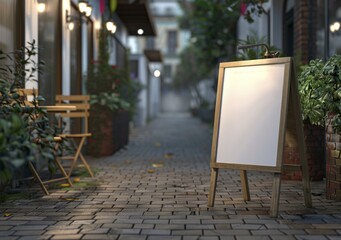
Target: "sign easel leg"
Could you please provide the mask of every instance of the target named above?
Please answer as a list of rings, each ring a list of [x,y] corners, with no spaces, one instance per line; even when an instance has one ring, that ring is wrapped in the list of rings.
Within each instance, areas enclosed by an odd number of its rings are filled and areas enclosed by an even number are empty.
[[[210,185],[210,189],[208,199],[208,207],[213,207],[214,205],[216,189],[217,178],[218,176],[218,169],[216,168],[211,168],[211,174]]]
[[[247,174],[246,170],[240,170],[241,183],[242,185],[243,197],[245,201],[250,201],[250,195],[248,181]]]
[[[312,207],[312,201],[310,181],[309,170],[306,153],[306,148],[305,144],[303,126],[301,118],[300,105],[298,94],[293,94],[298,92],[298,90],[297,81],[295,81],[291,84],[292,106],[296,121],[296,125],[297,137],[299,149],[300,158],[300,162],[302,173],[303,191],[305,203],[306,208],[307,207]],[[295,72],[293,70],[292,72],[292,78],[296,77],[295,76]]]
[[[273,217],[277,217],[279,208],[280,191],[281,181],[281,174],[279,173],[274,173],[273,187],[272,192],[271,204],[270,211],[270,216]]]

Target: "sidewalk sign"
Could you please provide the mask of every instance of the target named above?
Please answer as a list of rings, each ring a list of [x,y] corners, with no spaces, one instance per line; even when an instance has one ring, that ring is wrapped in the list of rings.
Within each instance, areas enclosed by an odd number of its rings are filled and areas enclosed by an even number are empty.
[[[208,206],[212,207],[214,203],[218,173],[218,168],[240,169],[241,180],[244,200],[249,202],[250,196],[246,170],[270,172],[274,174],[270,215],[276,217],[278,213],[282,169],[287,166],[282,162],[285,139],[285,132],[287,119],[295,119],[300,159],[300,165],[290,165],[288,169],[299,168],[302,172],[302,176],[305,204],[308,208],[312,206],[308,168],[307,164],[298,92],[293,60],[288,57],[283,58],[276,58],[256,60],[220,63],[218,79],[218,85],[211,157],[211,176]]]

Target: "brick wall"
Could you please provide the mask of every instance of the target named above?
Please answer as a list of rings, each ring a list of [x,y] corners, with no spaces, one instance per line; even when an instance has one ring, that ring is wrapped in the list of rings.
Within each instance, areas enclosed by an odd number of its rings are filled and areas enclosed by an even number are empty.
[[[333,128],[329,121],[327,121],[326,131],[326,149],[327,153],[326,172],[326,195],[328,199],[333,199],[341,202],[341,135],[336,132]]]
[[[294,56],[297,62],[302,62],[300,63],[305,64],[309,62],[309,60],[314,59],[316,55],[316,26],[317,6],[316,1],[310,0],[302,0],[298,1],[295,1],[294,18]]]

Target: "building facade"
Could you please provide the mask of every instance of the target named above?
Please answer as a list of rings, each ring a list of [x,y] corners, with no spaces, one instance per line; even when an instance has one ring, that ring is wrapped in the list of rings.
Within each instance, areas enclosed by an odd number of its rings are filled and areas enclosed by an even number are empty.
[[[179,60],[179,54],[188,42],[190,32],[180,29],[178,22],[178,17],[184,14],[176,0],[151,0],[149,6],[151,15],[155,24],[156,36],[149,36],[145,38],[129,37],[129,44],[134,64],[137,68],[136,72],[139,72],[139,77],[151,94],[146,94],[146,88],[142,92],[138,110],[141,114],[139,116],[139,125],[157,116],[160,111],[171,111],[171,108],[165,109],[165,102],[172,102],[171,106],[178,102],[177,106],[183,106],[182,95],[175,93],[174,95],[172,90],[170,90]],[[170,101],[167,100],[170,95],[172,96]],[[154,54],[156,49],[158,49],[158,53]],[[160,77],[156,74],[154,73],[160,73]]]
[[[255,17],[255,22],[251,24],[247,23],[241,16],[238,23],[238,39],[244,39],[253,32],[257,34],[259,39],[266,36],[268,44],[277,47],[285,56],[293,56],[298,61],[304,64],[313,59],[318,58],[323,58],[327,59],[330,56],[341,52],[341,31],[340,27],[341,15],[341,2],[333,0],[304,0],[300,1],[290,0],[271,0],[263,5],[267,13],[259,17]]]
[[[39,94],[45,97],[48,105],[54,104],[54,95],[59,94],[69,95],[74,94],[86,94],[86,76],[89,66],[98,60],[99,38],[99,32],[101,28],[106,28],[106,22],[110,21],[114,22],[116,32],[108,35],[109,64],[122,69],[129,69],[129,53],[128,36],[135,36],[142,38],[146,36],[156,36],[152,21],[148,12],[148,0],[139,0],[134,2],[124,1],[90,0],[86,1],[74,0],[0,0],[0,48],[5,52],[10,52],[20,48],[34,41],[39,50],[39,56],[35,60],[45,62],[43,70],[37,77],[38,82],[26,82],[26,88],[39,88]],[[82,13],[79,6],[79,2],[85,2],[93,8],[91,14]],[[148,88],[144,88],[143,93],[140,97],[140,104],[145,104],[144,97],[149,98],[150,92]],[[150,76],[146,75],[141,79],[133,79],[144,85]],[[137,29],[142,29],[144,33],[138,34]],[[137,23],[135,19],[140,19]]]

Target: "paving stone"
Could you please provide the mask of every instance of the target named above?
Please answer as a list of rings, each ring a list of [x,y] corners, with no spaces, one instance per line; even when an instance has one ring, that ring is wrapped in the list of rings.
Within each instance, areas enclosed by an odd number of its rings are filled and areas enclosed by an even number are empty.
[[[173,230],[172,233],[172,235],[182,235],[180,236],[191,235],[199,236],[203,235],[202,230]]]
[[[171,230],[159,229],[142,229],[141,235],[160,235],[164,236],[165,235],[169,235],[171,234]]]
[[[15,240],[19,239],[19,237],[11,236],[2,236],[0,235],[1,236],[1,240]]]
[[[251,231],[245,230],[204,230],[204,235],[222,236],[227,235],[241,235],[239,236],[247,235],[251,235],[250,232]]]
[[[252,235],[267,235],[271,236],[278,235],[283,235],[283,233],[281,231],[277,230],[251,230]]]
[[[220,238],[219,236],[220,240],[235,240],[234,236],[220,236]]]
[[[311,235],[338,235],[337,231],[333,229],[307,229],[306,232]]]
[[[269,237],[273,240],[295,240],[297,239],[293,236],[284,235],[280,236],[281,235],[274,235],[276,236],[271,236]]]
[[[9,230],[15,226],[1,226],[0,224],[0,231],[5,231]]]
[[[47,228],[49,226],[47,225],[18,225],[20,226],[16,226],[11,229],[17,231],[30,230],[43,230]]]
[[[18,236],[27,236],[25,235],[31,236],[33,235],[38,236],[43,234],[44,233],[46,232],[43,230],[23,230],[21,231],[14,231],[16,232],[12,234]]]
[[[208,229],[215,229],[214,225],[213,224],[209,225],[195,224],[186,224],[186,229],[190,230],[197,229],[203,229],[201,230]]]
[[[231,228],[234,229],[250,229],[248,230],[254,229],[252,230],[266,229],[266,226],[263,224],[231,224]]]
[[[319,239],[337,240],[341,233],[341,203],[325,199],[325,194],[313,196],[313,209],[305,208],[301,182],[283,181],[281,188],[279,218],[271,218],[269,214],[271,199],[273,173],[248,172],[251,195],[251,201],[244,201],[241,191],[239,171],[227,169],[219,170],[215,207],[207,207],[210,178],[210,167],[212,128],[187,114],[164,114],[144,127],[131,129],[130,143],[127,147],[111,156],[100,158],[87,157],[89,162],[96,170],[95,178],[82,177],[81,181],[95,185],[90,187],[65,189],[53,189],[50,196],[44,196],[36,185],[32,190],[42,194],[35,199],[10,201],[0,205],[0,239],[111,239],[120,240],[124,239],[163,240],[226,240],[261,239],[282,240],[303,239],[312,240]],[[311,183],[314,192],[325,192],[325,181]],[[1,213],[11,213],[10,217],[3,217]],[[66,202],[67,197],[74,200]]]
[[[81,230],[77,228],[78,229],[64,229],[48,230],[46,233],[46,234],[51,235],[69,235],[76,234]]]
[[[35,235],[33,236],[23,236],[18,239],[23,240],[44,240],[49,239],[53,236],[44,235],[40,235],[40,236]]]
[[[322,235],[297,235],[296,238],[298,240],[327,240],[327,237]]]
[[[181,240],[181,236],[162,236],[162,240]],[[148,236],[147,240],[160,240],[160,236]]]
[[[333,240],[341,240],[341,236],[328,236],[327,235],[328,239]]]
[[[146,240],[147,238],[147,236],[130,235],[129,235],[122,235],[117,239],[120,240]]]
[[[82,238],[82,240],[84,239],[89,240],[117,240],[119,236],[117,235],[100,234],[84,234]]]
[[[16,231],[10,231],[4,230],[6,231],[1,231],[0,234],[0,238],[7,236],[13,235],[15,232]]]
[[[64,234],[66,235],[62,234],[64,235],[55,235],[50,239],[55,240],[77,240],[82,238],[84,236],[80,234]]]
[[[236,240],[269,240],[271,239],[270,236],[236,236]]]
[[[111,230],[108,228],[90,228],[88,229],[81,229],[80,233],[83,234],[106,234]]]

